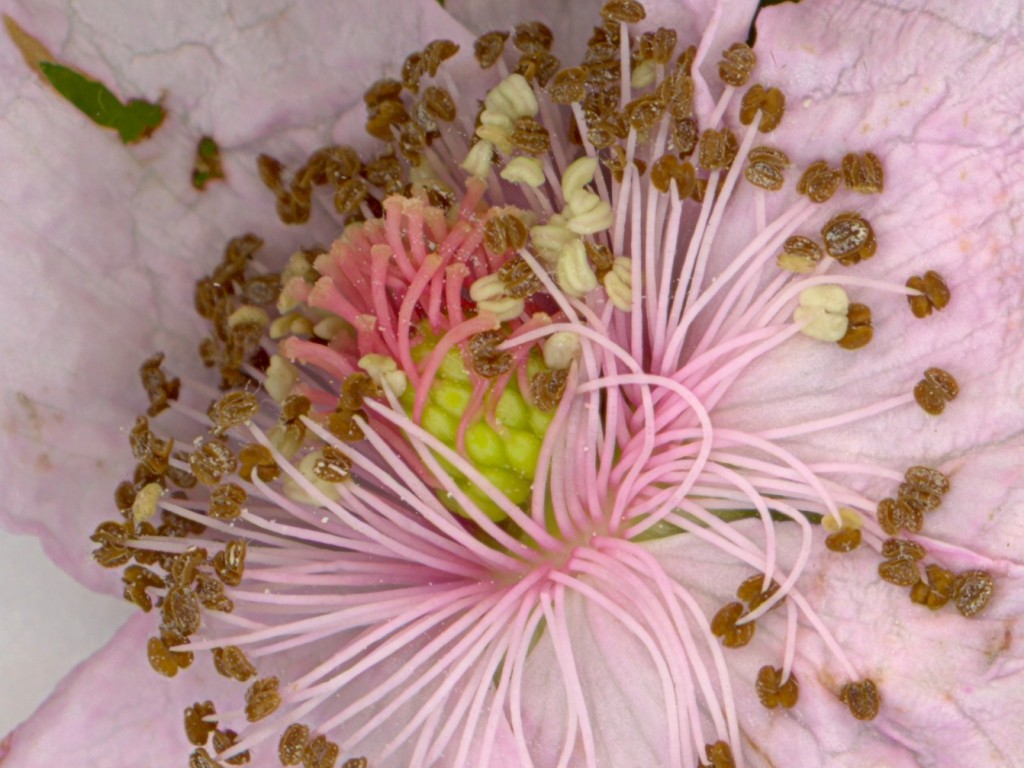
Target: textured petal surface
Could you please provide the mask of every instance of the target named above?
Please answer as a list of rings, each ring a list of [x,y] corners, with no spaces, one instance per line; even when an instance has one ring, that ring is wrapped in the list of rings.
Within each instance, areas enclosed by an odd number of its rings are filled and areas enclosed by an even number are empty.
[[[370,82],[397,68],[405,54],[437,36],[466,41],[465,32],[432,1],[402,0],[386,23],[365,23],[378,8],[367,0],[316,6],[263,0],[253,3],[156,3],[138,15],[106,2],[4,4],[4,10],[62,60],[101,80],[123,98],[162,99],[169,118],[150,140],[125,148],[114,133],[99,128],[39,80],[6,35],[0,41],[0,70],[5,86],[0,99],[0,160],[6,176],[0,195],[0,230],[7,272],[2,298],[4,331],[0,346],[5,363],[0,376],[0,447],[10,479],[0,491],[0,520],[9,529],[41,536],[49,556],[84,583],[108,591],[113,582],[90,562],[88,533],[110,508],[111,491],[132,462],[123,431],[145,405],[135,372],[140,362],[158,349],[167,352],[169,365],[184,373],[193,373],[199,326],[191,307],[193,281],[215,262],[228,238],[251,230],[265,239],[268,258],[285,258],[298,243],[330,242],[338,228],[324,209],[302,233],[286,232],[274,216],[273,199],[255,178],[255,154],[268,150],[295,166],[315,147],[331,142],[336,123],[352,115],[361,129],[361,93]],[[196,144],[207,133],[220,143],[227,179],[198,194],[189,183]],[[362,130],[348,130],[347,140],[357,139]]]

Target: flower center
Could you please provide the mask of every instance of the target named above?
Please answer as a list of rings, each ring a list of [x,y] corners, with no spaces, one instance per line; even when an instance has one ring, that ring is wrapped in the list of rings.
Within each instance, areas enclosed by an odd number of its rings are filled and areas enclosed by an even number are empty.
[[[441,66],[458,48],[442,40],[407,58],[401,80],[380,80],[367,93],[368,131],[388,144],[381,156],[366,162],[344,146],[320,149],[285,183],[283,164],[262,155],[259,170],[287,224],[311,217],[318,187],[328,187],[346,226],[329,250],[298,250],[278,275],[257,257],[261,241],[250,235],[230,242],[223,263],[197,287],[196,308],[215,328],[200,350],[229,393],[168,379],[157,356],[141,369],[154,415],[169,409],[177,441],[157,437],[142,418],[130,436],[140,470],[116,492],[125,519],[96,529],[97,560],[123,569],[127,597],[146,611],[158,604],[162,623],[148,650],[156,671],[172,676],[206,650],[224,676],[248,683],[243,710],[219,714],[205,701],[185,712],[194,765],[215,765],[207,743],[230,764],[275,735],[283,765],[334,766],[334,732],[386,761],[399,751],[413,765],[487,763],[503,723],[523,764],[598,764],[598,741],[571,612],[587,603],[646,653],[666,714],[659,756],[667,765],[743,764],[734,681],[769,708],[798,706],[795,646],[808,630],[827,648],[840,683],[834,692],[856,719],[871,720],[880,712],[880,688],[848,656],[800,587],[817,542],[832,557],[876,556],[879,577],[933,610],[951,602],[967,617],[985,608],[993,582],[984,570],[955,573],[929,557],[919,532],[951,486],[938,469],[811,460],[800,440],[916,403],[927,415],[940,415],[960,390],[951,373],[933,367],[879,403],[769,429],[740,424],[727,411],[736,388],[782,353],[830,344],[835,355],[869,355],[875,331],[866,298],[904,297],[917,319],[947,308],[951,292],[935,271],[898,284],[859,275],[855,268],[881,250],[871,223],[852,207],[885,187],[881,160],[869,151],[816,162],[790,180],[788,154],[767,141],[786,115],[780,90],[750,82],[757,56],[742,43],[722,52],[716,100],[701,73],[703,51],[678,47],[673,30],[632,31],[645,15],[635,0],[607,2],[581,67],[561,68],[544,24],[521,24],[511,36],[519,56],[512,73],[503,31],[482,36],[475,47],[478,63],[499,73],[474,117],[460,115],[462,98]],[[694,540],[745,571],[715,605],[666,570],[649,541]],[[554,654],[565,719],[555,746],[530,717],[523,684],[536,654]],[[747,647],[760,623],[780,622],[783,641],[753,679],[732,679],[725,650]],[[894,489],[878,503],[867,492],[881,483]]]

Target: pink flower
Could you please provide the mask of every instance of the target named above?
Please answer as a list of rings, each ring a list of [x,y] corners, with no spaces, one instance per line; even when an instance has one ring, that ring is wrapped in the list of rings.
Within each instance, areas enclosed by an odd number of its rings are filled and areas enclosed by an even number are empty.
[[[122,431],[145,405],[121,394],[139,359],[160,347],[186,382],[171,412],[133,430],[136,456],[150,469],[117,496],[128,520],[99,530],[100,558],[121,566],[135,602],[163,601],[156,612],[135,617],[11,738],[5,765],[162,765],[251,747],[254,765],[274,765],[279,737],[330,752],[404,765],[1013,765],[1021,742],[1020,619],[1021,277],[1013,249],[1018,220],[1020,49],[1011,2],[968,12],[819,1],[764,10],[754,51],[729,46],[746,36],[750,8],[648,2],[644,21],[630,2],[611,2],[583,83],[573,71],[540,85],[500,70],[524,64],[510,43],[499,68],[476,74],[472,36],[433,2],[408,2],[377,30],[374,3],[322,9],[249,4],[230,13],[152,13],[127,33],[105,3],[10,13],[66,60],[127,95],[164,96],[169,120],[146,142],[126,148],[58,99],[7,44],[0,65],[16,91],[5,109],[2,167],[15,169],[0,227],[13,255],[5,387],[4,454],[13,470],[2,508],[8,524],[40,533],[56,561],[88,584],[110,590],[111,576],[87,562],[84,546],[129,458]],[[458,117],[407,87],[401,101],[432,141],[403,128],[402,174],[339,171],[339,190],[370,223],[347,228],[325,207],[302,229],[277,225],[254,156],[267,151],[296,166],[317,145],[352,142],[369,158],[362,90],[436,37],[454,40],[463,52],[420,80],[451,95]],[[335,242],[327,252],[291,258],[262,368],[248,329],[266,324],[273,302],[238,298],[250,280],[228,262],[200,300],[224,333],[206,352],[237,392],[205,418],[218,394],[188,354],[205,330],[186,316],[195,280],[229,238],[251,229],[265,239],[258,264],[277,269],[299,246]],[[186,180],[199,136],[219,141],[228,179],[195,194]],[[600,20],[577,11],[549,20],[568,58]],[[307,193],[261,163],[284,211],[301,220]],[[527,76],[547,80],[542,29],[520,31]],[[639,39],[627,83],[620,77],[619,20]],[[161,491],[168,468],[202,481],[182,499]],[[481,32],[500,25],[492,15],[448,6]],[[638,36],[661,25],[678,31],[679,44],[662,56],[668,35]],[[398,102],[389,96],[369,105],[379,124]],[[206,698],[217,703],[218,733],[205,726]],[[242,395],[249,378],[265,382],[259,397]],[[155,678],[142,649],[171,679]],[[172,435],[191,457],[158,442]],[[574,119],[585,146],[568,141]]]

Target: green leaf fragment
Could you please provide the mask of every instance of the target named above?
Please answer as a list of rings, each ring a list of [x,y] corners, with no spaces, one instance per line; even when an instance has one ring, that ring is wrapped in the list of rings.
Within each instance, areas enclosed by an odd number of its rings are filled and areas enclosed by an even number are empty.
[[[225,178],[221,163],[219,147],[214,139],[205,135],[198,144],[192,174],[192,185],[198,190],[203,191],[207,183],[212,180]]]
[[[135,143],[149,137],[162,123],[166,113],[161,105],[134,98],[125,105],[104,85],[68,67],[50,62],[39,62],[39,68],[50,84],[63,96],[98,125],[116,130],[124,144]]]

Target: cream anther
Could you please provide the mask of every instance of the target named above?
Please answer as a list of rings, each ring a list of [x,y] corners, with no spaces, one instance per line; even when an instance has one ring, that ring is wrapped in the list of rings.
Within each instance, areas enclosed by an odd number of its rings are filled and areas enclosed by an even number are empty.
[[[389,356],[377,354],[369,354],[362,357],[358,362],[359,367],[366,371],[375,383],[392,391],[396,396],[401,397],[408,385],[408,379],[404,372],[400,371],[395,360]]]
[[[322,319],[313,326],[313,334],[320,339],[329,340],[333,339],[338,332],[348,325],[342,318],[335,316],[331,316]]]
[[[857,530],[861,528],[863,521],[862,515],[855,510],[849,507],[840,507],[838,510],[842,521],[841,525],[831,515],[827,515],[823,518],[821,523],[823,528],[830,533],[835,533],[842,529]]]
[[[493,154],[493,147],[491,143],[487,141],[480,141],[473,145],[460,165],[461,168],[471,175],[477,178],[484,179],[489,175]]]
[[[266,373],[266,377],[263,383],[264,388],[274,401],[280,403],[290,394],[299,377],[297,368],[284,358],[278,355],[273,355]]]
[[[501,178],[511,183],[522,183],[534,188],[540,187],[545,181],[542,162],[537,158],[521,156],[512,159],[500,173]]]
[[[132,516],[135,523],[139,523],[150,519],[156,514],[158,502],[164,491],[163,487],[158,483],[153,482],[146,485],[137,493],[134,503],[132,505]]]
[[[228,318],[228,328],[235,328],[241,325],[256,325],[262,328],[268,325],[270,321],[269,316],[266,311],[258,307],[247,305],[243,305],[234,311]]]
[[[571,213],[568,223],[568,228],[573,232],[580,235],[590,235],[610,228],[613,222],[613,214],[609,203],[601,199],[598,195],[581,189],[569,199],[569,205],[568,209]]]
[[[615,307],[623,311],[630,311],[633,299],[632,284],[632,274],[631,261],[624,257],[616,257],[613,267],[603,278],[603,284],[610,300]]]
[[[547,224],[533,226],[530,231],[531,242],[537,254],[550,265],[555,263],[563,249],[578,237],[566,225],[564,217],[556,214],[549,219]]]
[[[489,274],[473,282],[469,290],[470,297],[473,301],[478,303],[503,297],[506,293],[507,287],[497,274]]]
[[[847,312],[849,305],[848,295],[839,285],[819,285],[806,289],[800,293],[799,305],[793,315],[794,321],[804,324],[802,332],[806,335],[819,340],[833,342],[843,338],[848,328]]]
[[[578,335],[567,331],[560,331],[548,337],[545,341],[542,348],[544,362],[550,369],[567,369],[573,360],[579,356],[581,345]]]
[[[323,452],[318,450],[307,454],[298,465],[297,469],[328,501],[336,501],[340,494],[334,484],[323,480],[315,474],[314,469],[318,463],[324,460]],[[289,475],[284,475],[283,493],[293,501],[318,507],[322,507],[326,504],[322,499],[309,493],[294,479]]]
[[[595,289],[598,285],[596,277],[588,261],[584,245],[580,240],[576,239],[569,243],[559,254],[556,267],[556,277],[559,287],[570,297],[579,298]]]
[[[508,321],[518,317],[523,313],[525,306],[524,300],[511,297],[502,297],[478,302],[478,309],[482,311],[488,311],[494,314],[500,322]]]
[[[597,167],[597,158],[581,157],[567,167],[562,177],[562,191],[564,199],[568,201],[572,199],[576,193],[580,191],[593,180]]]
[[[633,89],[642,89],[654,84],[656,77],[656,62],[652,59],[646,59],[639,64],[633,71],[630,84]]]
[[[485,112],[504,114],[513,119],[518,117],[535,116],[538,112],[538,103],[533,89],[527,80],[520,74],[511,74],[489,91],[485,98]]]

